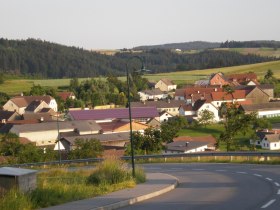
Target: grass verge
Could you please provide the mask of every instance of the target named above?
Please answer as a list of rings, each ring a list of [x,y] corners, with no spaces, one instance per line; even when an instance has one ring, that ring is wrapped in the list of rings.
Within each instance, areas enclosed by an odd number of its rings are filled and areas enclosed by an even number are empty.
[[[0,210],[23,210],[36,209],[60,204],[76,200],[80,200],[110,193],[111,192],[127,188],[133,188],[137,183],[145,181],[145,175],[142,169],[136,169],[136,179],[133,179],[132,175],[125,162],[123,162],[117,159],[110,159],[103,162],[94,169],[87,170],[71,171],[66,168],[60,169],[52,169],[45,172],[42,172],[37,175],[37,189],[29,193],[24,194],[14,189],[5,194],[0,200]]]

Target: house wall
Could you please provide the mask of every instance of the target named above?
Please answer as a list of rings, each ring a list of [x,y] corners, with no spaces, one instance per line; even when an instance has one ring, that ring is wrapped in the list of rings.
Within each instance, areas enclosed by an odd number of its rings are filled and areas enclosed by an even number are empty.
[[[177,87],[177,85],[170,85],[168,86],[167,87],[168,91],[171,91],[176,89]]]
[[[225,85],[229,83],[225,81],[219,74],[215,74],[215,75],[210,81],[210,85]]]
[[[164,114],[160,116],[160,122],[164,122],[168,121],[168,118],[174,117],[168,113],[164,113]]]
[[[203,110],[207,110],[213,113],[214,115],[214,119],[212,120],[216,122],[220,121],[219,112],[217,108],[215,107],[210,103],[204,103],[199,109],[197,112],[198,113],[202,112]],[[198,118],[199,120],[199,116],[198,114]]]
[[[192,116],[196,114],[196,112],[194,111],[185,111],[181,106],[179,110],[179,115],[182,116]]]
[[[58,109],[57,108],[57,104],[55,99],[52,99],[48,105],[51,107],[49,108],[52,108],[56,113]]]
[[[263,89],[263,93],[264,92],[269,96],[269,100],[270,99],[274,98],[274,89]]]
[[[168,149],[163,153],[167,154],[177,154],[188,153],[203,152],[208,148],[206,144],[205,146],[200,147],[189,150],[181,151],[168,150]]]
[[[18,186],[20,191],[24,192],[28,192],[33,190],[36,189],[37,183],[36,173],[30,173],[32,174],[28,174],[17,177],[18,179]]]
[[[265,93],[261,90],[257,88],[256,88],[250,92],[246,97],[246,99],[251,100],[253,104],[256,104],[265,103],[269,102],[269,98],[271,98]]]
[[[238,99],[228,100],[222,100],[212,101],[211,103],[215,106],[217,107],[221,107],[221,104],[224,103],[235,103],[241,101],[246,101],[246,98],[242,99]]]
[[[263,111],[258,111],[257,113],[259,118],[266,117],[273,117],[280,116],[280,106],[278,110]]]
[[[157,108],[158,112],[166,111],[170,113],[170,114],[174,116],[178,116],[179,114],[179,109],[178,111],[179,107],[173,107],[171,108]]]
[[[279,150],[280,148],[280,141],[278,142],[270,142],[266,140],[262,140],[261,142],[261,146],[263,149],[274,150]]]
[[[5,103],[7,104],[4,104],[3,109],[4,110],[11,111],[15,111],[19,114],[21,115],[23,114],[26,107],[19,108],[19,107],[10,100]]]
[[[168,91],[168,87],[164,82],[163,83],[161,79],[160,81],[156,83],[155,88],[158,88],[162,91]]]

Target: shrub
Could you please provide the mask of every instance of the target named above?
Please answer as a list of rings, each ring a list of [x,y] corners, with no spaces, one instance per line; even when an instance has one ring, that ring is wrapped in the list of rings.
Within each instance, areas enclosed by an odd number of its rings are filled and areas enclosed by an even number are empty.
[[[105,184],[117,184],[126,181],[132,180],[132,178],[131,174],[128,170],[124,162],[121,161],[116,159],[108,159],[104,161],[98,166],[98,167],[96,171],[95,171],[88,177],[87,182],[90,184],[96,185]]]

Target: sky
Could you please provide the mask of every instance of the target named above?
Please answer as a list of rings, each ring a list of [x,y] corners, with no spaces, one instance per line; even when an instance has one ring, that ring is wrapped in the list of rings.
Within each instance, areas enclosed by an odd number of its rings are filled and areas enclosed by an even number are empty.
[[[34,38],[70,46],[74,46],[86,49],[115,49],[130,48],[145,45],[151,45],[197,41],[223,42],[227,40],[245,41],[252,40],[280,40],[280,0],[0,0],[0,37],[10,39],[21,39]]]

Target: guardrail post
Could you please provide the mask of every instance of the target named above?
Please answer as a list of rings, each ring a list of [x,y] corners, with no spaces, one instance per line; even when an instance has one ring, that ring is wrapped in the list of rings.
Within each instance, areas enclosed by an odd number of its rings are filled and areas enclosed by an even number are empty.
[[[196,157],[198,158],[198,162],[200,162],[200,156]]]
[[[184,157],[181,157],[181,161],[185,160],[184,159]]]
[[[164,159],[164,162],[168,161],[167,160],[166,156]]]
[[[234,161],[233,160],[233,156],[230,156],[230,162]]]

